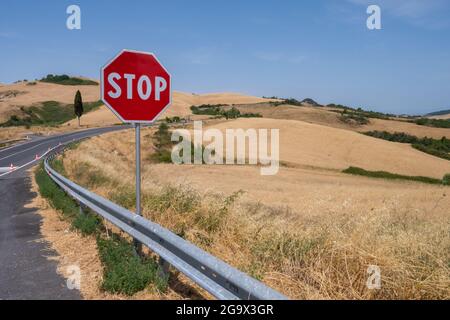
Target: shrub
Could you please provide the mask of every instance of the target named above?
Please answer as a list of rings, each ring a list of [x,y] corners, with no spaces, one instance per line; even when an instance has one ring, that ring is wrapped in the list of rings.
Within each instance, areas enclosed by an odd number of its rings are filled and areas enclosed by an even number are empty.
[[[62,75],[54,75],[50,74],[40,80],[41,82],[52,83],[63,85],[98,85],[98,83],[94,81],[90,80],[73,77],[69,77],[69,76],[64,74]]]
[[[226,106],[218,104],[219,105],[208,105],[192,106],[190,107],[193,114],[200,115],[206,115],[215,116],[216,118],[220,118],[224,117],[227,119],[234,119],[242,117],[248,118],[257,117],[262,117],[262,115],[258,113],[245,113],[243,114],[235,107],[230,108],[232,109],[226,110],[222,107]]]
[[[444,185],[450,185],[450,174],[446,174],[445,176],[444,174],[443,181],[442,179]]]
[[[418,124],[417,125],[433,127],[444,128],[450,128],[450,119],[437,119],[423,118],[419,118],[421,119],[412,120],[411,122]]]
[[[415,136],[397,132],[391,133],[384,131],[370,131],[363,134],[373,137],[389,141],[403,143],[410,143],[416,149],[423,152],[445,159],[450,160],[450,140],[443,136],[441,139],[435,139],[426,137],[422,138],[419,138]]]
[[[363,115],[361,114],[350,112],[352,113],[348,113],[345,111],[343,111],[340,116],[339,119],[341,121],[348,124],[364,125],[369,123],[369,119]]]
[[[142,258],[136,255],[132,244],[114,235],[112,239],[104,239],[100,237],[97,238],[97,243],[99,250],[100,258],[104,266],[102,288],[107,292],[124,294],[130,296],[146,288],[152,282],[156,290],[163,293],[167,288],[168,282],[167,278],[164,279],[159,276],[159,268],[157,263],[151,258]]]
[[[442,180],[434,178],[421,176],[411,176],[396,174],[384,171],[371,171],[365,170],[361,168],[355,167],[350,167],[342,171],[345,173],[370,177],[387,179],[404,180],[415,181],[432,184],[442,184]]]
[[[84,236],[89,235],[96,233],[99,228],[101,224],[101,221],[99,217],[91,213],[78,213],[80,214],[76,215],[72,223],[73,227],[79,230]]]
[[[171,163],[171,149],[173,144],[171,140],[171,134],[166,123],[162,122],[158,129],[153,136],[153,142],[155,150],[155,153],[150,156],[150,159],[154,160],[158,162],[167,163]]]

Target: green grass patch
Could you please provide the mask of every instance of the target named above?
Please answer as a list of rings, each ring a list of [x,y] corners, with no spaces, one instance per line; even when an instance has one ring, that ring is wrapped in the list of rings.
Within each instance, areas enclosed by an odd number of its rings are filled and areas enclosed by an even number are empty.
[[[142,258],[136,255],[132,244],[127,241],[116,236],[111,239],[104,239],[100,237],[97,238],[97,243],[99,250],[100,258],[104,266],[104,270],[102,288],[107,292],[124,294],[130,296],[138,292],[143,290],[152,284],[154,289],[160,292],[164,292],[167,288],[168,282],[167,278],[160,277],[158,264],[152,258]]]
[[[210,105],[206,104],[206,105],[195,106],[191,106],[190,108],[193,114],[198,115],[208,115],[213,116],[216,118],[224,118],[228,119],[245,118],[253,118],[257,117],[258,118],[262,117],[262,115],[258,113],[241,113],[237,108],[233,107],[227,110],[222,107],[227,105],[216,104],[218,105]]]
[[[100,217],[90,212],[80,213],[78,204],[69,196],[49,177],[45,171],[43,162],[41,163],[35,174],[35,178],[38,185],[40,194],[47,199],[52,207],[61,212],[64,219],[70,221],[72,227],[80,231],[83,236],[97,234],[97,243],[101,260],[104,266],[104,274],[102,288],[106,291],[113,293],[118,293],[131,295],[144,289],[151,284],[154,289],[159,292],[163,292],[167,289],[168,283],[168,277],[162,276],[158,265],[152,257],[140,257],[136,255],[132,244],[125,240],[113,234],[110,239],[103,239],[101,235],[103,228]],[[65,172],[62,160],[57,159],[52,162],[52,167],[56,170],[61,173]]]
[[[100,217],[94,214],[90,213],[80,213],[75,216],[75,217],[72,222],[72,226],[80,231],[84,236],[89,235],[95,234],[100,229],[101,225],[101,221]]]
[[[339,120],[342,122],[353,125],[365,125],[369,123],[370,122],[368,118],[365,114],[358,112],[349,112],[346,110],[344,110],[339,117]]]
[[[419,176],[411,176],[396,174],[384,171],[369,171],[361,168],[355,167],[350,167],[342,171],[344,173],[369,177],[396,180],[404,180],[420,182],[431,184],[436,184],[440,185],[443,184],[443,180],[429,177]]]
[[[69,85],[73,86],[78,85],[93,85],[97,86],[99,84],[96,82],[91,80],[78,78],[76,77],[71,77],[67,75],[54,75],[50,74],[40,80],[41,82],[52,83],[62,85]]]
[[[35,178],[38,185],[40,194],[49,201],[50,205],[61,212],[65,218],[75,217],[75,215],[79,213],[78,205],[71,198],[66,195],[64,191],[57,186],[47,174],[45,171],[43,162],[41,163],[37,170],[35,174]]]
[[[443,180],[443,184],[446,185],[450,185],[450,173],[445,175],[444,174]]]
[[[418,125],[433,127],[442,128],[450,128],[450,119],[437,119],[423,118],[419,118],[421,119],[417,119],[410,121]]]
[[[47,174],[42,163],[36,171],[35,178],[38,185],[40,194],[49,201],[51,206],[62,213],[63,217],[71,222],[73,228],[77,229],[84,235],[94,234],[101,226],[101,221],[97,216],[89,212],[80,215],[80,210],[78,204],[61,189],[53,181]],[[63,173],[64,171],[61,160],[57,160],[52,163],[52,165],[58,172]]]

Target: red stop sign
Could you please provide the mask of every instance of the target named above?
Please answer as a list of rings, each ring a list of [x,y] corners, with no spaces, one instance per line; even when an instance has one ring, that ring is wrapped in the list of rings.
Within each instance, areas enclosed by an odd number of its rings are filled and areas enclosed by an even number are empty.
[[[102,68],[101,75],[101,98],[105,105],[115,113],[123,122],[132,123],[152,123],[171,104],[171,78],[169,74],[166,70],[152,53],[140,52],[128,50],[124,50]]]

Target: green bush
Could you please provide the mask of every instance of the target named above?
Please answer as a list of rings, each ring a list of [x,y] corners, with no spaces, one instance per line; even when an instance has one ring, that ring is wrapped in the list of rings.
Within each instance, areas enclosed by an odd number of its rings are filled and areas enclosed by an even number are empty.
[[[262,117],[262,115],[258,113],[245,113],[243,114],[235,107],[230,108],[232,109],[226,110],[223,107],[227,105],[223,105],[217,104],[219,105],[209,105],[191,106],[190,108],[193,114],[198,115],[206,115],[215,116],[215,118],[220,118],[224,117],[227,119],[234,119],[238,118],[243,117],[247,118]]]
[[[450,174],[446,174],[445,176],[444,174],[443,181],[442,179],[444,185],[450,185]]]
[[[79,230],[84,236],[89,235],[96,233],[101,225],[101,221],[99,217],[93,214],[89,213],[82,213],[84,214],[78,213],[80,214],[76,215],[72,223],[73,227]]]
[[[171,163],[171,151],[173,144],[171,140],[171,132],[170,132],[167,124],[163,122],[159,126],[157,131],[153,134],[153,142],[155,149],[155,153],[150,156],[150,159],[158,162],[167,163]]]
[[[339,117],[339,120],[345,123],[350,124],[364,125],[369,123],[369,119],[365,116],[359,113],[355,113],[353,112],[349,113],[345,111],[343,111]]]
[[[411,176],[396,174],[384,171],[369,171],[361,168],[355,167],[350,167],[342,171],[344,173],[365,176],[369,177],[386,179],[403,180],[415,181],[420,182],[432,184],[442,184],[443,182],[442,180],[434,178],[421,176]]]
[[[167,288],[169,279],[160,277],[158,264],[152,258],[142,258],[136,255],[132,244],[121,238],[115,236],[111,239],[104,239],[97,236],[97,243],[101,260],[104,266],[102,288],[106,291],[113,293],[125,294],[130,296],[145,289],[149,284],[153,284],[155,289],[160,292],[164,292]]]
[[[49,201],[52,207],[53,207],[57,210],[61,211],[64,217],[69,218],[76,216],[79,212],[78,206],[72,198],[68,197],[62,189],[54,183],[45,171],[43,164],[42,162],[35,174],[35,178],[38,185],[40,194]]]
[[[165,122],[170,123],[177,123],[181,122],[182,119],[178,116],[173,116],[175,117],[167,117],[165,118]]]
[[[444,128],[450,128],[450,119],[435,119],[425,118],[422,118],[411,121],[412,122],[417,124],[417,125],[433,127]]]
[[[389,141],[403,143],[410,143],[416,149],[423,152],[445,159],[450,160],[450,140],[443,136],[441,139],[435,139],[426,137],[422,138],[419,138],[415,136],[399,132],[391,133],[384,131],[370,131],[363,134],[373,137]]]
[[[63,85],[98,85],[98,83],[94,81],[90,80],[73,77],[71,77],[67,75],[54,75],[50,74],[40,80],[41,82],[52,83]]]
[[[221,115],[223,111],[223,106],[226,106],[221,104],[212,105],[204,104],[206,105],[195,106],[191,106],[190,108],[193,114],[198,115]]]

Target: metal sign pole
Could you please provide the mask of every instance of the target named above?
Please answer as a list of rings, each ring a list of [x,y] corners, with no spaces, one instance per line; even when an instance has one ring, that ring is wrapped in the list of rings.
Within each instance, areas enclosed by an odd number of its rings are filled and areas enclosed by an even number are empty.
[[[135,145],[136,164],[136,214],[141,216],[141,159],[141,145],[140,140],[141,136],[140,131],[141,128],[140,123],[135,123],[135,138],[136,146]],[[142,244],[134,238],[134,244],[137,254],[141,256],[142,250]]]

